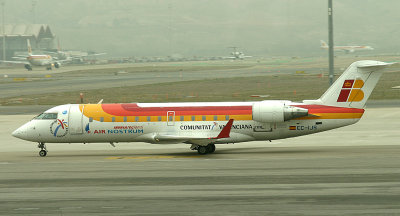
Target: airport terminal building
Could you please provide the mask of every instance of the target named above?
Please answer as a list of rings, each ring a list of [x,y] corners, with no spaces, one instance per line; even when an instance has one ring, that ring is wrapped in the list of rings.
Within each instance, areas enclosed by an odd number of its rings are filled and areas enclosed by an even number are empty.
[[[11,60],[13,56],[17,53],[27,53],[27,39],[30,39],[31,44],[33,51],[38,50],[52,50],[54,47],[54,42],[55,36],[50,29],[49,25],[45,24],[17,24],[15,25],[5,25],[4,31],[2,25],[0,28],[0,48],[1,46],[0,55],[0,59],[3,59],[3,39],[5,36],[6,59]]]

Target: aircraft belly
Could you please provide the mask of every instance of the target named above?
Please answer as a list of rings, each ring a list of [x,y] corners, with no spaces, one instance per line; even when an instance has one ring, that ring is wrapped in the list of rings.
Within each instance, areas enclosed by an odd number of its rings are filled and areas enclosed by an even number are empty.
[[[286,138],[306,135],[316,133],[333,129],[349,125],[356,123],[359,119],[319,119],[315,120],[297,120],[285,122],[285,125],[282,125],[279,129],[279,138],[277,139],[282,139]]]

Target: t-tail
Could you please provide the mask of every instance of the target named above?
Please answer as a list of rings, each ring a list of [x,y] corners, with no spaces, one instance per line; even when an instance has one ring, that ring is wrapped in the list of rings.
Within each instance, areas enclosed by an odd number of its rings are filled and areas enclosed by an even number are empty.
[[[363,60],[352,63],[346,70],[321,97],[317,100],[305,100],[304,103],[311,104],[318,104],[330,106],[354,108],[364,108],[367,101],[382,74],[383,69],[388,66],[395,63],[389,63],[377,61],[369,60]]]
[[[325,41],[321,40],[320,39],[321,48],[324,49],[328,49],[329,47],[327,43]]]
[[[28,54],[30,57],[32,54],[32,50],[31,46],[30,41],[28,38],[27,40]]]

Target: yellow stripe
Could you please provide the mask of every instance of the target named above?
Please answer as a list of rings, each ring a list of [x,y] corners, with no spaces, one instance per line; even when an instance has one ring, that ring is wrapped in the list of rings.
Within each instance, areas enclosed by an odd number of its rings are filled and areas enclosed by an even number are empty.
[[[124,116],[114,116],[107,113],[102,110],[101,105],[97,104],[88,104],[84,105],[80,105],[79,107],[81,111],[86,117],[90,117],[96,121],[100,121],[100,118],[103,117],[105,122],[112,122],[112,117],[116,117],[114,122],[124,122]],[[148,116],[126,116],[127,122],[159,122],[159,116],[150,116],[150,121],[148,121]],[[217,115],[217,120],[214,119],[214,115],[204,115],[206,120],[203,120],[203,115],[195,115],[195,121],[226,121],[226,115]],[[229,119],[233,119],[237,121],[252,120],[252,115],[229,115]],[[192,115],[185,115],[183,121],[192,121]],[[161,122],[167,122],[167,116],[161,116]],[[181,116],[175,116],[175,121],[181,121]],[[83,110],[83,106],[84,106],[84,110]],[[138,119],[135,118],[138,117]]]

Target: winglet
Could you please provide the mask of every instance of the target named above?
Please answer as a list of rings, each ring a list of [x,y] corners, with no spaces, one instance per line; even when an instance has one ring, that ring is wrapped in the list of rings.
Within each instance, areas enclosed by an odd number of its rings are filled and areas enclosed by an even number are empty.
[[[229,138],[230,133],[233,123],[234,120],[232,119],[230,119],[226,125],[224,127],[217,137],[214,138],[214,139]]]

